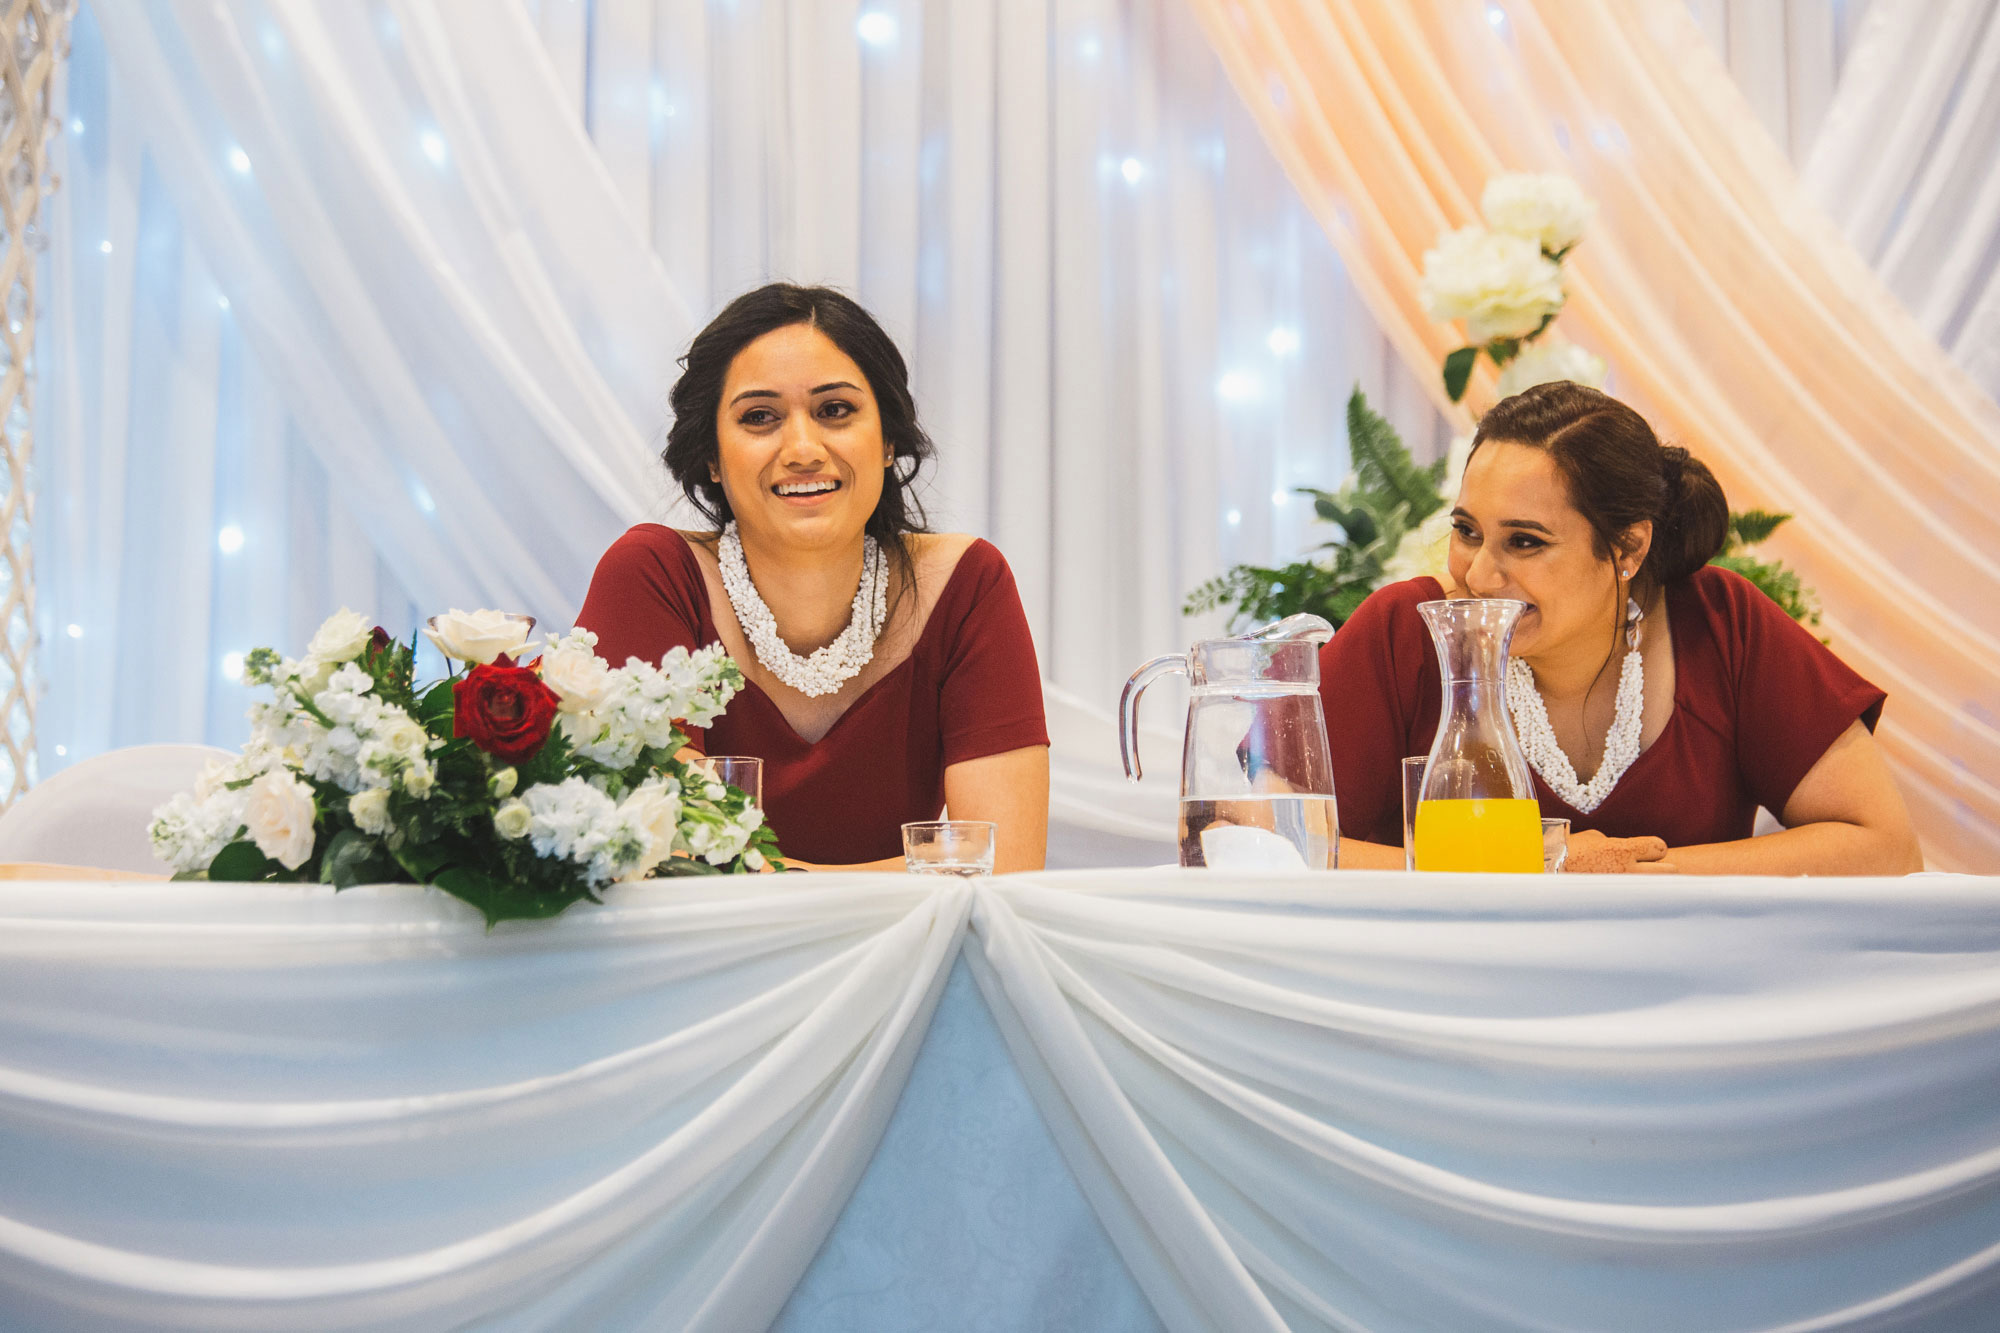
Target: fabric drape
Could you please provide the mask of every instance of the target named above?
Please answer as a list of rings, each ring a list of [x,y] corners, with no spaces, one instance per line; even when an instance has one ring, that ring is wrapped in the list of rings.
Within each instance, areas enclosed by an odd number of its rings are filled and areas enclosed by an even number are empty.
[[[763,1329],[777,1315],[868,1164],[970,920],[965,957],[1061,1156],[1163,1326],[1179,1333],[1335,1329],[1962,1329],[1980,1325],[2000,1293],[2000,926],[1991,879],[1649,881],[1344,874],[1247,877],[1175,870],[1044,874],[966,883],[892,876],[630,885],[553,921],[485,927],[457,900],[418,887],[0,883],[0,1323],[8,1327]]]
[[[1573,258],[1563,331],[1610,362],[1610,388],[1714,467],[1737,507],[1763,506],[1797,515],[1770,545],[1819,591],[1834,649],[1891,695],[1881,739],[1935,865],[2000,867],[2000,641],[1984,608],[2000,605],[2000,570],[1966,555],[2000,534],[2000,412],[1915,323],[1806,196],[1678,0],[1498,5],[1191,0],[1232,77],[1396,346],[1413,365],[1437,366],[1460,335],[1425,318],[1416,298],[1421,255],[1444,230],[1473,221],[1483,182],[1504,170],[1554,170],[1573,175],[1601,205],[1589,241]],[[1475,384],[1472,406],[1491,402],[1491,377]]]
[[[1217,623],[1182,624],[1186,592],[1235,560],[1289,556],[1309,540],[1310,510],[1289,488],[1335,482],[1345,469],[1343,401],[1358,381],[1426,456],[1443,450],[1444,423],[1380,334],[1178,0],[953,0],[950,4],[692,0],[398,0],[381,6],[162,0],[83,8],[75,35],[53,236],[42,543],[48,699],[44,772],[116,744],[244,738],[239,655],[262,643],[297,651],[320,619],[344,602],[407,636],[421,617],[453,606],[500,605],[566,628],[598,556],[632,521],[686,521],[656,460],[676,358],[697,326],[734,294],[770,278],[840,284],[877,313],[908,356],[922,417],[940,449],[927,502],[935,525],[989,537],[1015,568],[1047,678],[1102,715],[1131,667]]]

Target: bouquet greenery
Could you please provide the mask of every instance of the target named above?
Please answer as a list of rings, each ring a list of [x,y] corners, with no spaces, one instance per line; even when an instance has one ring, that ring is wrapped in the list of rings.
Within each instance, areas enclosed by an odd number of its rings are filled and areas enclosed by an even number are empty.
[[[150,830],[156,853],[182,877],[323,882],[338,888],[369,882],[430,882],[479,908],[489,921],[554,915],[609,883],[660,876],[752,872],[777,864],[776,841],[751,799],[675,756],[688,742],[680,726],[711,723],[741,686],[741,673],[719,647],[672,650],[657,666],[634,658],[616,669],[597,658],[589,631],[547,637],[534,664],[519,664],[533,621],[492,611],[450,613],[432,620],[425,633],[456,664],[448,678],[420,687],[414,681],[415,639],[402,643],[345,608],[322,625],[299,661],[260,648],[246,658],[245,680],[273,691],[249,710],[253,736],[236,759],[211,765],[196,787],[158,809]]]

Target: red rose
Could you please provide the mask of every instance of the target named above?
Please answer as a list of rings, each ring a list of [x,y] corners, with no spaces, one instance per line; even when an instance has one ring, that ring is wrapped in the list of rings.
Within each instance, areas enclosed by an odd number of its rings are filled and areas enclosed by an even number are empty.
[[[516,666],[504,653],[489,664],[475,666],[465,677],[454,684],[454,736],[472,739],[479,748],[503,762],[516,765],[533,757],[545,743],[558,712],[559,697],[543,683],[533,669]]]

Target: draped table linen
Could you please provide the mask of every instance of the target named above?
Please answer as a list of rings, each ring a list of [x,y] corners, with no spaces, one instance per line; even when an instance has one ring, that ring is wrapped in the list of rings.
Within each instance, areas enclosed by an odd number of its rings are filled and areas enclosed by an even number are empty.
[[[1840,881],[1483,878],[1365,873],[1260,877],[1161,870],[1054,873],[972,882],[875,876],[635,885],[553,921],[486,927],[457,901],[420,888],[0,882],[0,1323],[8,1327],[765,1328],[831,1231],[884,1133],[969,922],[963,955],[1064,1163],[1163,1326],[1173,1330],[1521,1328],[1968,1328],[2000,1307],[2000,881],[1957,877]]]

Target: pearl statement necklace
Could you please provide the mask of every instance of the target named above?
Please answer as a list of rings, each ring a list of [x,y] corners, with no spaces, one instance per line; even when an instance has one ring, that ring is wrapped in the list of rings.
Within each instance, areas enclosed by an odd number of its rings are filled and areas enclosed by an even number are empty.
[[[865,538],[863,568],[848,624],[837,639],[805,657],[791,651],[779,635],[775,618],[751,580],[736,523],[732,521],[724,529],[717,549],[721,581],[739,623],[760,664],[786,685],[812,699],[836,692],[870,663],[887,616],[887,564],[874,538]]]
[[[1621,668],[1614,713],[1600,767],[1587,784],[1579,780],[1571,760],[1558,743],[1530,667],[1522,658],[1511,658],[1508,665],[1508,699],[1518,738],[1530,764],[1558,797],[1583,814],[1593,812],[1605,799],[1639,755],[1643,708],[1644,676],[1639,644],[1639,622],[1643,615],[1635,600],[1628,599],[1627,640],[1628,652]]]

